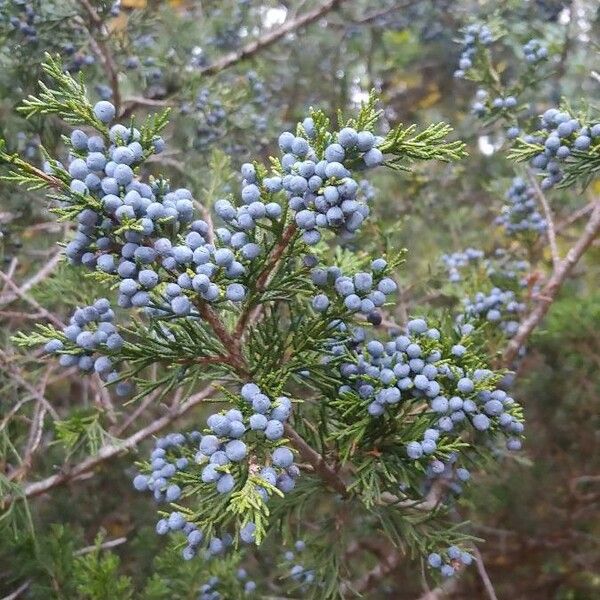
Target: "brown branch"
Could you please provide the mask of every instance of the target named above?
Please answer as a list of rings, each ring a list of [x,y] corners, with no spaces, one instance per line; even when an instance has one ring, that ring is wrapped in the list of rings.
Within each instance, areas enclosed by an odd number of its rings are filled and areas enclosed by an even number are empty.
[[[4,294],[0,297],[0,307],[6,306],[15,300],[19,298],[33,287],[50,275],[59,263],[63,254],[62,249],[54,254],[42,268],[34,275],[19,287],[20,294],[15,292]]]
[[[490,600],[498,600],[492,583],[485,567],[481,553],[477,547],[473,547],[473,553],[475,556],[477,569],[487,594]]]
[[[305,441],[295,430],[292,426],[286,423],[285,428],[286,435],[290,441],[299,452],[301,457],[308,462],[327,484],[333,489],[345,497],[349,494],[344,482],[334,470],[327,464],[322,455],[317,452],[309,445]]]
[[[13,291],[16,297],[22,299],[33,307],[49,321],[57,327],[63,328],[64,324],[56,317],[46,309],[40,305],[37,301],[28,295],[23,289],[18,287],[4,272],[0,271],[0,277]]]
[[[235,64],[251,57],[265,48],[272,45],[288,34],[306,26],[316,21],[329,12],[341,5],[345,0],[329,0],[298,17],[286,22],[276,29],[269,31],[257,39],[238,50],[225,55],[213,63],[199,70],[200,75],[213,75]]]
[[[31,584],[31,580],[27,580],[13,592],[7,595],[8,596],[3,596],[0,600],[15,600],[25,593]]]
[[[12,363],[12,358],[4,350],[0,349],[0,354],[1,364],[11,375],[17,383],[28,391],[31,396],[43,404],[55,420],[59,418],[57,413],[53,407],[40,391],[30,384],[21,374],[19,367]]]
[[[103,38],[98,39],[94,38],[88,28],[90,45],[94,53],[99,58],[103,65],[111,87],[113,103],[118,115],[121,99],[118,77],[118,69],[110,51]],[[90,4],[89,0],[80,0],[81,5],[87,14],[92,24],[102,36],[102,31],[104,24],[94,7]]]
[[[556,269],[561,261],[558,249],[554,222],[551,208],[544,193],[540,187],[536,178],[532,175],[531,171],[528,171],[528,177],[538,199],[543,209],[547,224],[547,234],[552,256],[553,268]]]
[[[84,547],[75,551],[74,554],[75,556],[79,556],[87,554],[94,552],[98,549],[108,549],[116,547],[123,544],[127,542],[127,537],[119,537],[99,544],[95,544]]]
[[[555,299],[562,285],[580,259],[600,232],[600,200],[596,200],[592,214],[581,236],[568,252],[566,256],[554,270],[550,278],[540,293],[536,305],[523,320],[516,334],[509,342],[503,354],[502,359],[505,365],[510,366],[532,332],[538,325],[546,314],[550,306]]]
[[[394,570],[400,563],[402,556],[397,550],[393,549],[373,568],[358,579],[355,583],[348,587],[352,590],[359,593],[367,591],[379,581],[384,578]]]
[[[571,225],[581,218],[587,215],[594,209],[595,204],[596,203],[592,201],[583,207],[575,211],[556,226],[555,230],[557,234],[561,233]]]
[[[256,287],[259,292],[264,290],[268,284],[272,275],[292,237],[296,234],[297,230],[295,223],[291,223],[284,232],[281,239],[274,249],[262,272],[259,276],[256,283]],[[259,317],[261,310],[261,304],[251,309],[248,307],[241,315],[235,328],[234,337],[238,346],[242,341],[243,333],[249,322],[253,322]]]
[[[213,386],[209,385],[169,412],[127,438],[116,443],[103,446],[96,455],[92,456],[73,466],[64,465],[60,472],[43,480],[26,485],[23,490],[22,496],[27,498],[37,496],[89,472],[106,461],[115,457],[127,450],[134,449],[140,442],[157,433],[188,412],[208,397],[214,390]],[[9,502],[18,499],[18,497],[8,498],[4,502]]]
[[[387,8],[372,12],[352,21],[353,24],[369,24],[383,17],[398,11],[408,8],[412,5],[416,3],[417,0],[410,0],[402,4],[395,4]]]

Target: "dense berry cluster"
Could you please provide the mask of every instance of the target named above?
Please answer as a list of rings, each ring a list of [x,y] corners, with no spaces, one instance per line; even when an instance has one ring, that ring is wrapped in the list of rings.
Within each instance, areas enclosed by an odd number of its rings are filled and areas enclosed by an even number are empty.
[[[369,208],[359,197],[359,184],[352,178],[350,169],[343,165],[354,166],[360,163],[367,167],[374,167],[383,163],[383,153],[376,147],[377,139],[368,131],[358,132],[351,128],[344,128],[337,135],[338,142],[328,144],[320,161],[309,142],[316,132],[311,117],[303,121],[303,128],[309,140],[285,131],[279,138],[279,146],[284,153],[281,159],[283,173],[264,178],[260,181],[253,165],[245,164],[242,168],[242,206],[236,207],[227,200],[219,200],[215,205],[215,209],[221,218],[238,230],[247,231],[256,228],[256,221],[262,218],[275,219],[281,215],[281,206],[275,202],[265,202],[265,198],[284,190],[288,200],[289,207],[294,211],[296,224],[303,233],[303,241],[311,246],[321,241],[320,229],[329,229],[339,233],[351,233],[357,230],[369,213]]]
[[[202,436],[199,432],[194,431],[186,435],[179,433],[173,433],[158,439],[150,456],[150,475],[138,474],[132,482],[137,491],[151,491],[158,502],[176,502],[181,498],[183,491],[181,486],[177,483],[194,465],[195,454]],[[233,542],[232,536],[226,532],[220,537],[214,536],[209,539],[205,539],[204,532],[200,529],[180,511],[174,511],[166,514],[156,523],[156,531],[160,536],[171,532],[185,535],[187,543],[182,551],[182,555],[185,560],[191,560],[202,548],[206,558],[222,554]]]
[[[75,197],[90,196],[96,200],[95,208],[87,207],[77,215],[78,226],[75,238],[66,246],[66,253],[71,262],[110,274],[120,279],[118,304],[123,307],[150,307],[157,313],[184,316],[192,313],[195,296],[209,302],[226,299],[235,302],[243,301],[247,290],[239,281],[246,273],[248,264],[260,255],[262,249],[242,231],[232,233],[226,228],[218,229],[213,244],[209,225],[205,221],[195,218],[192,194],[184,188],[170,191],[168,183],[160,179],[145,184],[136,177],[135,171],[149,151],[162,151],[164,144],[160,137],[153,140],[151,148],[143,149],[139,141],[139,131],[117,124],[110,128],[108,150],[101,136],[89,136],[79,129],[70,134],[73,151],[68,168],[71,192]],[[95,114],[103,121],[109,123],[114,116],[114,107],[108,102],[102,101],[95,106]],[[277,217],[282,210],[276,205],[268,209]]]
[[[470,565],[473,561],[472,555],[467,552],[463,551],[457,546],[449,546],[441,556],[439,553],[431,553],[428,557],[428,564],[433,568],[438,569],[443,577],[451,577],[458,571],[465,566]]]
[[[457,496],[462,493],[464,484],[470,480],[471,474],[469,470],[463,467],[458,466],[459,454],[456,452],[451,452],[446,459],[435,460],[428,464],[426,472],[426,479],[424,483],[424,494],[427,496],[434,486],[445,491],[451,492]]]
[[[483,24],[472,24],[465,28],[461,42],[462,46],[462,50],[457,69],[454,73],[454,78],[463,78],[465,74],[473,65],[473,60],[477,50],[477,43],[485,46],[489,45],[493,42],[493,37],[491,32],[487,25]]]
[[[459,323],[471,319],[483,319],[493,324],[497,324],[507,337],[512,337],[517,332],[519,325],[519,316],[525,309],[524,303],[519,302],[514,291],[510,290],[505,290],[495,287],[489,293],[477,292],[473,298],[464,299],[464,313],[459,318]]]
[[[538,234],[543,234],[547,228],[547,222],[537,209],[536,194],[534,189],[527,186],[524,180],[518,177],[514,179],[506,195],[509,204],[504,207],[502,214],[497,217],[495,222],[503,227],[508,235],[531,232]]]
[[[199,150],[204,150],[224,135],[224,130],[222,126],[226,118],[227,113],[221,101],[211,95],[210,90],[206,88],[203,88],[198,91],[194,105],[195,111],[195,117],[197,121],[196,131],[196,135],[194,139],[194,147]],[[183,110],[190,110],[189,106],[185,106]]]
[[[388,296],[397,290],[397,285],[391,278],[385,275],[387,264],[384,259],[380,258],[374,260],[371,264],[371,271],[361,271],[352,276],[346,276],[339,267],[316,267],[311,270],[311,278],[314,284],[323,291],[313,298],[312,305],[314,310],[321,313],[326,313],[330,306],[335,303],[343,303],[344,309],[352,313],[360,312],[366,316],[370,322],[378,325],[381,321],[381,316],[377,309],[383,306]]]
[[[540,62],[548,57],[548,51],[546,47],[541,40],[535,38],[528,41],[523,47],[523,51],[526,61],[530,64],[535,64]]]
[[[78,73],[84,66],[89,66],[95,63],[95,56],[85,51],[83,45],[78,49],[76,45],[72,42],[67,42],[61,45],[61,50],[65,56],[70,58],[65,65],[66,70],[72,73]],[[109,96],[112,95],[112,91],[110,87],[106,86],[110,91]]]
[[[339,389],[340,394],[355,394],[362,400],[368,413],[375,417],[390,414],[393,406],[406,407],[408,403],[426,402],[431,412],[431,422],[422,439],[409,442],[405,448],[409,458],[416,460],[435,453],[439,436],[456,435],[470,423],[478,432],[493,429],[503,430],[509,434],[520,434],[523,425],[511,414],[515,403],[506,393],[493,387],[492,372],[486,369],[470,370],[462,365],[468,348],[459,343],[448,348],[442,343],[440,330],[429,327],[424,319],[412,319],[407,326],[407,332],[385,343],[375,340],[359,344],[352,354],[352,361],[343,363],[340,368],[341,376],[348,382]],[[510,438],[509,447],[517,445]]]
[[[158,440],[150,458],[150,473],[137,475],[134,480],[134,487],[140,491],[152,491],[157,501],[177,502],[190,482],[189,474],[203,484],[202,491],[209,496],[214,489],[218,494],[229,494],[236,489],[247,488],[250,483],[255,493],[266,503],[275,490],[284,494],[290,492],[295,486],[295,480],[299,473],[292,450],[282,444],[285,424],[291,413],[292,404],[289,398],[282,396],[272,400],[254,383],[248,383],[241,387],[240,409],[232,409],[211,415],[207,420],[207,430],[205,434],[194,432],[187,435],[173,434]],[[184,550],[184,558],[191,558],[196,554],[203,539],[201,532],[188,537],[188,544]],[[156,532],[163,533],[184,529],[187,525],[177,520],[176,527],[172,527],[170,518],[160,520]],[[239,531],[240,539],[248,544],[254,541],[255,524],[250,522]],[[215,548],[222,549],[222,544],[211,541],[207,547],[210,552],[215,553]]]
[[[84,372],[96,372],[104,381],[111,383],[118,379],[119,375],[112,360],[109,355],[116,353],[122,348],[124,341],[113,322],[115,316],[108,299],[102,298],[95,301],[93,305],[78,308],[70,319],[69,323],[62,331],[62,336],[51,339],[47,342],[44,348],[46,352],[60,354],[59,363],[64,367],[76,366]],[[119,382],[116,386],[116,393],[121,396],[125,396],[131,393],[132,385],[126,382]]]
[[[441,256],[441,260],[448,274],[448,279],[452,284],[462,280],[461,270],[473,263],[476,263],[484,257],[484,252],[481,250],[473,248],[468,248],[463,251],[459,251],[449,254],[444,254]]]
[[[546,176],[541,183],[542,189],[548,189],[552,187],[563,179],[563,170],[561,166],[569,157],[589,152],[593,145],[600,143],[600,123],[591,125],[582,125],[580,120],[572,116],[569,112],[553,108],[545,111],[541,118],[542,128],[533,135],[524,136],[524,142],[540,144],[544,149],[530,160],[531,166],[544,172]]]

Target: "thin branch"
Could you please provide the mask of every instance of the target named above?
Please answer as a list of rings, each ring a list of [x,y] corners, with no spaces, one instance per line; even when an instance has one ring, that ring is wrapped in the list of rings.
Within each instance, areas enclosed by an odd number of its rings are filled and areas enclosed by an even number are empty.
[[[127,438],[116,443],[103,446],[96,455],[92,456],[73,466],[64,465],[60,472],[43,480],[25,485],[21,496],[27,498],[37,496],[68,482],[94,469],[106,461],[119,455],[125,451],[135,449],[140,442],[157,433],[179,418],[183,416],[207,398],[214,390],[213,386],[209,385],[167,414],[157,419]],[[5,503],[16,500],[19,496],[5,499]]]
[[[600,232],[600,200],[596,200],[593,211],[583,233],[554,271],[539,295],[536,306],[532,309],[522,322],[516,334],[509,342],[502,356],[503,363],[508,366],[512,364],[520,349],[546,314],[550,306],[555,299],[562,285],[582,256],[587,250]]]
[[[295,430],[290,424],[285,424],[285,432],[290,441],[299,452],[302,458],[308,462],[327,484],[339,493],[344,497],[348,495],[348,491],[344,482],[334,470],[327,464],[322,455],[317,452],[309,445],[305,441]]]
[[[14,293],[16,298],[22,299],[33,307],[49,321],[59,328],[63,328],[64,324],[56,317],[25,292],[23,287],[18,287],[4,272],[0,271],[0,278],[11,288]]]
[[[91,553],[96,551],[99,549],[108,549],[116,547],[123,544],[127,542],[127,537],[119,537],[99,544],[95,544],[84,547],[74,552],[74,556],[79,556]]]
[[[12,358],[4,350],[0,349],[0,357],[2,365],[11,375],[21,387],[25,388],[33,398],[44,404],[51,416],[56,420],[59,418],[57,412],[40,391],[29,383],[21,374],[19,367],[12,362]]]
[[[342,4],[346,0],[327,0],[327,1],[311,10],[296,18],[284,23],[278,28],[268,32],[240,49],[225,55],[213,63],[199,70],[200,75],[213,75],[241,61],[251,57],[265,48],[272,45],[288,34],[306,26],[316,21]]]
[[[446,581],[441,585],[432,590],[429,590],[419,597],[418,600],[441,600],[445,597],[455,589],[457,585],[457,580],[456,576]]]
[[[113,103],[118,114],[121,102],[121,98],[118,77],[118,69],[111,53],[103,38],[97,39],[92,35],[88,28],[91,49],[102,62],[111,87]],[[94,8],[88,0],[79,0],[81,5],[87,14],[91,22],[101,35],[103,35],[102,31],[104,27],[104,23]]]
[[[21,596],[28,589],[31,584],[31,580],[27,580],[13,592],[1,598],[0,600],[15,600]]]
[[[361,577],[354,583],[348,586],[348,588],[356,592],[361,593],[366,591],[373,587],[377,582],[384,578],[394,570],[400,563],[402,556],[397,550],[393,549],[392,551],[385,555],[382,559],[376,566]]]
[[[263,270],[259,276],[256,283],[256,287],[259,292],[265,290],[287,246],[297,231],[296,223],[291,223],[284,232],[281,239],[274,249],[271,255],[267,261]],[[247,309],[241,315],[235,328],[234,339],[238,347],[241,343],[244,331],[249,323],[256,321],[259,317],[262,310],[262,305],[258,304],[253,310]]]
[[[547,224],[547,233],[550,246],[553,265],[555,270],[561,262],[557,244],[555,228],[552,211],[545,195],[539,185],[536,178],[528,170],[528,177],[538,199],[543,209]]]
[[[477,547],[473,547],[473,553],[475,556],[477,569],[487,594],[490,600],[498,600],[492,583],[487,572],[481,553]]]
[[[581,218],[588,215],[593,209],[595,205],[595,202],[591,202],[583,207],[575,211],[555,227],[555,231],[557,235],[559,234]]]

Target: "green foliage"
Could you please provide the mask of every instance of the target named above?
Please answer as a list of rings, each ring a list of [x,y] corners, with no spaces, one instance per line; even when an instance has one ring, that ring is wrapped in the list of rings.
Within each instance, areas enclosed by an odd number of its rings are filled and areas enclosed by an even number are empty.
[[[89,125],[108,136],[108,128],[95,115],[82,79],[77,80],[65,71],[62,63],[59,58],[46,54],[42,69],[52,82],[53,87],[49,87],[40,81],[39,85],[41,90],[39,97],[29,96],[18,110],[28,118],[39,115],[54,114],[71,125]],[[157,124],[162,123],[162,119],[158,118]]]

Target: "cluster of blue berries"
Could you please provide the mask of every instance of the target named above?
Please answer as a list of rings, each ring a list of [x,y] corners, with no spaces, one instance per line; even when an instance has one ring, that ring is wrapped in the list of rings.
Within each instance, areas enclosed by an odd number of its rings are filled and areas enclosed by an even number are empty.
[[[442,481],[444,490],[448,490],[459,496],[463,491],[463,485],[470,480],[471,474],[468,469],[461,467],[457,464],[459,457],[458,452],[451,452],[448,457],[442,460],[435,460],[427,465],[424,494],[427,495],[433,485]]]
[[[323,157],[320,161],[306,139],[285,131],[279,138],[279,145],[283,153],[281,162],[285,175],[281,177],[272,177],[263,182],[269,191],[285,190],[290,207],[295,213],[296,224],[303,232],[303,240],[310,245],[318,243],[321,238],[320,229],[329,229],[342,234],[355,233],[369,213],[367,204],[358,200],[359,185],[348,168],[358,162],[369,168],[382,165],[384,158],[377,145],[381,141],[368,131],[359,132],[347,126],[338,132],[336,142],[330,143],[324,150]],[[315,134],[315,125],[310,117],[302,122],[304,131],[310,140]]]
[[[218,588],[221,581],[218,576],[211,576],[206,583],[200,586],[198,600],[223,600],[227,598]],[[248,575],[245,569],[239,568],[236,572],[236,579],[242,583],[243,583],[243,591],[244,595],[252,595],[256,590],[256,583],[252,580],[248,579]]]
[[[486,274],[491,278],[498,280],[509,280],[516,283],[523,288],[528,286],[528,274],[531,270],[531,264],[526,260],[511,256],[505,248],[497,248],[492,255],[486,262]]]
[[[442,576],[447,578],[451,577],[464,566],[470,565],[473,561],[472,555],[456,546],[449,546],[443,556],[438,553],[431,553],[428,557],[428,563],[432,568],[439,569]]]
[[[38,41],[38,31],[36,25],[39,18],[32,3],[22,0],[18,0],[13,3],[20,7],[20,12],[18,16],[12,16],[9,18],[9,22],[13,29],[21,34],[25,42],[30,43],[34,43]]]
[[[535,38],[528,41],[523,47],[523,51],[525,59],[529,64],[535,64],[540,62],[548,57],[548,50],[541,40]]]
[[[186,435],[178,433],[159,439],[150,457],[150,474],[137,474],[132,484],[139,491],[151,491],[157,501],[177,502],[184,492],[177,482],[186,481],[177,473],[193,471],[201,482],[215,488],[219,494],[227,494],[233,491],[236,485],[236,475],[244,479],[252,478],[257,493],[266,503],[272,493],[271,488],[276,488],[284,494],[293,490],[300,470],[294,463],[294,452],[282,444],[285,423],[291,414],[292,404],[289,398],[283,396],[272,400],[254,383],[247,383],[241,388],[242,410],[232,409],[209,416],[207,420],[208,432],[204,434],[196,431]],[[195,555],[203,538],[199,531],[188,537],[188,544],[184,550],[184,556],[187,560]],[[190,524],[177,522],[177,527],[173,528],[168,517],[158,522],[157,533],[177,531]],[[250,522],[239,531],[241,541],[253,544],[255,532],[254,522]],[[208,545],[208,550],[214,554],[216,549],[222,549],[223,538],[217,538]],[[260,464],[259,455],[266,450],[265,464]]]
[[[250,447],[241,439],[249,432],[255,432],[269,443],[279,442],[284,434],[284,425],[291,413],[291,401],[286,397],[280,397],[273,401],[260,391],[256,384],[248,383],[241,388],[241,396],[253,413],[247,418],[237,409],[211,415],[206,422],[211,433],[203,436],[199,445],[199,452],[196,456],[196,463],[203,465],[201,478],[204,483],[215,484],[218,493],[228,493],[236,486],[234,475],[230,472],[232,466],[237,463],[247,462]],[[270,465],[260,466],[254,457],[249,468],[251,474],[286,493],[291,491],[295,486],[295,479],[299,474],[299,470],[294,464],[294,454],[288,447],[277,445],[270,454]],[[257,485],[257,491],[266,503],[271,494],[263,487]]]
[[[441,256],[441,260],[448,274],[448,279],[452,284],[462,280],[461,270],[470,265],[480,260],[484,257],[484,251],[470,247],[463,251],[459,251],[449,254],[444,254]]]
[[[247,271],[244,265],[260,256],[261,248],[243,232],[232,233],[226,228],[218,228],[216,244],[210,243],[210,227],[204,220],[194,219],[194,205],[191,193],[183,188],[171,191],[166,181],[159,179],[147,184],[137,179],[134,170],[144,159],[148,152],[160,152],[165,147],[162,138],[156,138],[149,149],[141,148],[139,131],[117,124],[110,127],[109,136],[111,143],[107,151],[102,137],[88,135],[79,129],[71,133],[73,152],[68,168],[71,192],[77,197],[90,195],[98,201],[99,209],[88,207],[79,212],[77,233],[65,250],[71,262],[117,276],[120,280],[118,304],[123,307],[149,307],[158,314],[190,315],[193,311],[192,297],[198,296],[209,303],[224,299],[239,303],[245,298],[246,288],[238,281]],[[94,107],[95,114],[103,123],[110,123],[114,116],[114,105],[101,100]],[[152,292],[163,283],[160,294]]]
[[[177,502],[182,496],[183,492],[181,487],[173,481],[178,479],[178,474],[186,472],[194,463],[194,454],[202,437],[201,432],[194,431],[185,435],[181,433],[172,433],[156,440],[154,448],[150,456],[150,467],[151,471],[149,475],[137,474],[133,481],[134,488],[140,492],[151,491],[158,502]],[[182,533],[186,538],[187,543],[182,551],[182,555],[185,560],[191,560],[203,549],[205,558],[223,554],[228,547],[233,544],[233,537],[228,533],[206,539],[203,531],[198,528],[196,524],[190,521],[179,511],[174,511],[167,514],[157,522],[155,530],[160,535],[165,535],[169,533]]]
[[[78,308],[71,317],[68,324],[62,331],[63,336],[50,339],[45,345],[44,349],[47,353],[60,354],[59,364],[64,367],[76,366],[84,372],[96,372],[105,381],[110,383],[120,378],[113,362],[109,355],[119,352],[123,345],[124,341],[113,322],[115,316],[109,302],[105,297],[95,301],[92,305]],[[118,382],[114,391],[120,396],[127,396],[132,392],[133,386],[127,382]]]
[[[560,182],[563,178],[562,163],[572,156],[576,157],[581,153],[587,153],[593,145],[600,141],[600,123],[592,125],[582,125],[579,119],[575,118],[567,112],[552,108],[544,112],[541,118],[542,128],[533,135],[528,135],[523,138],[525,142],[538,144],[543,146],[543,150],[531,158],[530,162],[531,166],[547,174],[541,181],[541,189],[548,189]]]
[[[536,234],[543,234],[547,228],[547,222],[537,209],[536,195],[534,189],[526,185],[525,181],[522,178],[518,177],[512,180],[511,186],[507,192],[506,197],[509,202],[504,208],[501,215],[496,218],[495,223],[503,227],[505,231],[508,235],[514,235],[522,233],[532,232]]]
[[[488,47],[493,41],[492,33],[488,26],[484,24],[471,24],[465,28],[461,42],[462,46],[462,50],[457,69],[454,73],[454,78],[463,78],[465,74],[473,65],[473,60],[477,50],[477,43]]]
[[[468,298],[464,300],[464,314],[459,316],[459,322],[463,322],[471,319],[483,319],[493,324],[497,324],[507,337],[511,337],[515,335],[519,326],[519,316],[525,309],[525,303],[519,302],[514,291],[510,290],[503,290],[495,286],[489,293],[477,292],[473,298]]]
[[[222,600],[223,596],[218,590],[217,587],[219,585],[220,581],[219,577],[215,576],[211,576],[207,582],[201,585],[199,591],[198,600]]]
[[[300,562],[301,555],[306,549],[306,543],[302,540],[297,540],[294,545],[294,551],[290,550],[285,551],[283,555],[283,566],[289,569],[288,575],[294,582],[300,586],[301,591],[306,591],[308,588],[316,583],[316,574],[314,569],[308,568]]]
[[[265,198],[284,190],[288,199],[289,207],[294,211],[296,224],[303,233],[303,241],[312,246],[321,240],[320,228],[348,234],[356,231],[370,212],[367,204],[358,198],[359,185],[351,176],[351,172],[343,165],[359,162],[368,167],[374,167],[383,163],[383,153],[376,147],[377,139],[369,131],[357,132],[351,128],[344,128],[337,135],[338,142],[329,144],[324,151],[324,158],[319,160],[307,139],[285,132],[279,137],[279,146],[284,153],[281,162],[284,175],[275,174],[260,181],[253,164],[242,165],[242,206],[237,207],[227,200],[219,200],[215,205],[216,213],[231,226],[242,231],[249,231],[255,228],[261,218],[276,219],[281,215],[281,206],[275,202],[265,202]],[[303,128],[309,139],[316,134],[312,118],[303,120]]]
[[[19,131],[16,136],[17,144],[17,151],[29,160],[35,160],[39,155],[41,142],[39,136],[40,135],[30,135],[23,131]]]
[[[95,59],[94,55],[88,53],[81,49],[78,50],[76,46],[73,42],[66,42],[61,45],[61,49],[65,56],[69,58],[65,65],[66,70],[71,73],[78,73],[83,67],[92,65],[95,63]],[[106,86],[109,89],[110,91],[110,87]],[[112,89],[110,93],[112,94]]]
[[[199,150],[205,150],[212,144],[224,136],[224,131],[222,126],[226,119],[227,113],[221,101],[212,97],[209,88],[203,88],[198,91],[194,105],[195,111],[194,115],[197,121],[196,131],[196,135],[194,139],[194,147]],[[189,110],[186,106],[184,110]]]
[[[270,106],[271,100],[271,95],[265,83],[255,71],[250,71],[246,74],[251,94],[248,104],[251,109],[250,114],[250,120],[252,124],[253,131],[259,134],[265,133],[268,125],[269,117],[264,108]]]
[[[495,98],[491,98],[486,90],[482,89],[478,89],[475,94],[475,100],[471,107],[473,114],[481,118],[491,115],[496,115],[504,111],[512,109],[516,107],[518,103],[516,96],[509,95],[505,97],[499,96]]]
[[[498,390],[489,391],[491,371],[482,368],[471,372],[460,366],[462,357],[468,352],[463,344],[455,344],[448,350],[440,340],[442,335],[438,329],[429,327],[424,319],[412,319],[407,326],[407,332],[385,343],[375,340],[359,343],[352,353],[352,361],[341,363],[340,374],[347,382],[339,388],[340,394],[354,394],[363,402],[368,413],[374,417],[379,417],[389,412],[393,405],[405,406],[409,403],[426,401],[430,407],[431,425],[425,432],[422,441],[410,441],[405,448],[410,459],[416,460],[435,453],[439,437],[456,431],[470,422],[475,430],[486,431],[496,424],[511,434],[523,426],[510,412],[515,403],[505,392]],[[443,470],[441,460],[435,468]]]
[[[316,267],[311,270],[311,279],[316,286],[324,291],[313,298],[312,305],[314,310],[321,313],[326,313],[332,303],[343,302],[345,310],[355,313],[359,312],[365,315],[369,321],[377,326],[381,321],[381,314],[377,311],[386,301],[387,297],[397,291],[397,285],[390,277],[384,276],[388,264],[382,257],[371,262],[371,271],[361,271],[352,276],[346,276],[339,267],[333,266],[327,268]]]

